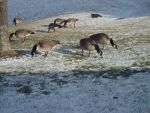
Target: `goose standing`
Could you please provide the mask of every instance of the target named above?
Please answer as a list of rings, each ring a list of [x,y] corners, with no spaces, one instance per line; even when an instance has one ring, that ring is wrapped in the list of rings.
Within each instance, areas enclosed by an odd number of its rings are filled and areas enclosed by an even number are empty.
[[[9,39],[11,41],[19,39],[23,41],[25,41],[27,37],[31,35],[31,34],[35,34],[36,33],[28,29],[19,29],[17,30],[13,33],[10,34]]]
[[[56,40],[43,39],[38,42],[38,43],[34,45],[31,52],[31,56],[33,57],[36,53],[37,51],[40,52],[45,52],[45,58],[47,56],[50,50],[52,50],[52,48],[61,43],[57,40]]]
[[[89,55],[87,56],[90,56],[90,51],[96,50],[98,54],[102,57],[103,52],[101,51],[99,47],[96,43],[95,41],[90,38],[83,38],[85,39],[81,39],[80,42],[80,46],[82,50],[82,56],[83,54],[83,50],[88,50],[89,51]]]
[[[61,25],[65,23],[65,19],[57,18],[54,20],[54,24],[56,25],[60,25],[61,27]],[[65,25],[63,25],[63,26],[64,26]]]
[[[65,28],[68,24],[70,27],[73,25],[75,29],[75,25],[78,20],[79,19],[74,18],[70,18],[66,20],[65,21],[64,26]]]
[[[53,30],[55,33],[55,28],[61,28],[62,26],[54,23],[50,23],[48,28],[48,32],[50,32],[50,30]]]
[[[115,44],[112,38],[109,38],[107,34],[103,33],[96,33],[98,34],[91,35],[90,38],[94,40],[97,44],[103,44],[103,48],[104,50],[104,45],[107,44],[107,45],[112,44],[110,45],[116,49],[118,49],[117,45]]]

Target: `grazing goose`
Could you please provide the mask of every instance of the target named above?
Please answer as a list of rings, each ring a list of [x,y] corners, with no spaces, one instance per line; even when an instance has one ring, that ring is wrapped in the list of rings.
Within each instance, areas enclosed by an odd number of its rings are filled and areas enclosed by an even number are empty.
[[[102,33],[96,33],[98,34],[91,35],[90,38],[94,40],[97,44],[103,44],[103,48],[104,50],[104,45],[107,44],[107,45],[110,44],[113,46],[111,47],[115,47],[113,48],[118,49],[117,45],[116,45],[112,39],[107,36],[109,35]]]
[[[55,28],[61,28],[62,26],[54,23],[50,23],[48,28],[48,32],[50,32],[50,30],[53,30],[55,33]]]
[[[54,21],[55,26],[56,25],[60,25],[60,27],[63,23],[64,24],[65,20],[66,19],[56,18]],[[63,26],[64,26],[64,25],[63,25]]]
[[[91,14],[91,17],[94,18],[102,17],[102,15],[98,14]]]
[[[75,25],[78,20],[79,19],[74,18],[70,18],[66,20],[65,21],[64,26],[65,28],[68,24],[70,27],[73,25],[75,29]]]
[[[26,38],[32,34],[36,34],[34,32],[28,29],[19,29],[14,32],[16,33],[11,33],[9,37],[10,42],[11,41],[15,40],[20,39],[23,41],[25,41]]]
[[[17,26],[17,24],[19,24],[23,22],[23,19],[19,18],[20,17],[15,17],[13,21],[15,26]]]
[[[41,40],[36,44],[34,45],[31,52],[31,56],[33,57],[36,53],[37,51],[41,52],[45,52],[45,58],[47,56],[50,50],[52,50],[53,47],[61,43],[57,40],[41,39],[43,40]]]
[[[102,51],[101,51],[99,47],[96,43],[95,41],[90,38],[83,38],[85,39],[81,39],[80,42],[80,46],[82,50],[82,56],[83,54],[83,50],[88,50],[89,51],[89,55],[87,56],[90,56],[90,51],[96,50],[99,55],[100,53],[101,58],[103,53]]]

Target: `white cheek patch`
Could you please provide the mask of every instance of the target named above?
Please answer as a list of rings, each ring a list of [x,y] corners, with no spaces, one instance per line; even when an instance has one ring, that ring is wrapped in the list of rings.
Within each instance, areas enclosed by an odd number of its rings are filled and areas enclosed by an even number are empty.
[[[53,28],[57,29],[60,27],[57,26]]]
[[[30,34],[25,35],[28,36],[30,36]]]

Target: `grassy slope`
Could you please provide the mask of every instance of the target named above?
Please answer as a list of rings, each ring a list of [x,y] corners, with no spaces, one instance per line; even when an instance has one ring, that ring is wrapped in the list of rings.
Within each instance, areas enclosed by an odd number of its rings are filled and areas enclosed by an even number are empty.
[[[62,42],[62,46],[59,48],[54,50],[52,55],[45,58],[42,56],[38,56],[31,60],[30,56],[26,55],[18,58],[6,59],[1,59],[0,64],[0,108],[3,113],[17,112],[18,113],[34,112],[41,113],[41,112],[48,113],[52,112],[57,113],[66,113],[70,112],[75,113],[88,113],[92,112],[97,113],[100,111],[103,113],[119,113],[123,112],[128,113],[134,112],[139,113],[149,113],[150,95],[149,97],[150,70],[148,66],[150,65],[150,54],[149,50],[150,46],[150,23],[150,17],[134,18],[119,20],[110,19],[112,20],[98,19],[90,19],[87,15],[83,18],[84,14],[79,16],[80,20],[77,25],[77,28],[73,29],[68,28],[66,29],[60,29],[55,33],[45,33],[37,32],[36,35],[22,43],[17,42],[12,44],[12,48],[17,49],[23,49],[25,48],[30,50],[34,43],[43,37],[47,37],[51,39],[57,39]],[[119,48],[117,51],[108,45],[104,51],[104,56],[102,60],[93,50],[91,57],[85,57],[81,58],[79,54],[81,51],[78,47],[79,39],[86,37],[96,32],[105,32],[116,42]],[[14,31],[18,28],[31,28],[35,30],[48,30],[40,25],[46,25],[54,19],[49,19],[41,20],[18,26],[19,27],[10,26],[9,32]],[[5,76],[7,75],[14,75],[12,76]],[[134,69],[133,67],[139,67]]]
[[[26,28],[36,30],[38,30],[35,35],[32,36],[24,42],[12,42],[11,45],[13,49],[27,49],[31,50],[32,46],[40,39],[45,38],[60,40],[62,44],[60,48],[55,51],[61,54],[64,61],[64,63],[68,69],[72,66],[76,70],[93,69],[99,70],[101,68],[108,68],[112,67],[114,68],[118,68],[118,66],[133,67],[140,66],[141,67],[149,66],[150,62],[150,54],[149,50],[150,36],[150,29],[149,25],[150,21],[149,17],[130,18],[124,19],[119,20],[111,18],[107,18],[107,16],[103,16],[105,18],[91,19],[88,13],[82,13],[80,14],[73,14],[60,16],[58,16],[62,18],[75,17],[79,18],[79,22],[77,24],[77,28],[72,28],[60,29],[56,30],[56,33],[50,32],[52,33],[47,33],[47,27],[43,27],[43,25],[45,26],[52,22],[56,17],[45,19],[22,24],[17,27],[11,26],[9,28],[9,32],[15,31],[16,29],[21,28]],[[103,32],[108,34],[117,44],[119,48],[117,51],[111,47],[107,45],[105,50],[103,50],[104,54],[104,58],[99,60],[94,51],[90,58],[81,58],[80,54],[81,50],[79,48],[79,40],[82,38],[88,37],[90,35],[99,32]],[[49,59],[53,61],[57,60],[55,58],[51,58],[49,56]],[[40,62],[40,60],[43,62],[42,58],[38,61]],[[44,31],[42,32],[37,32],[39,31]],[[77,62],[80,64],[75,64]],[[76,62],[74,64],[72,62]],[[73,64],[69,66],[71,63]],[[34,61],[33,62],[36,64]],[[46,64],[49,65],[51,64]]]

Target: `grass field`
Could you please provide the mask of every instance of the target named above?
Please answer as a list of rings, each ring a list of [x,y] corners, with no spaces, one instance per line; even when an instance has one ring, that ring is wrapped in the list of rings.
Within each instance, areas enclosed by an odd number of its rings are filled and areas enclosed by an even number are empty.
[[[102,18],[92,19],[89,13],[78,13],[76,14],[62,15],[58,17],[63,18],[75,17],[79,19],[76,28],[57,29],[55,34],[54,32],[47,33],[47,25],[57,17],[48,18],[47,19],[29,22],[24,23],[16,27],[12,26],[9,27],[9,34],[19,28],[25,28],[34,30],[36,34],[31,36],[24,42],[19,41],[15,42],[11,42],[12,49],[23,51],[24,55],[20,57],[12,58],[4,58],[0,59],[0,109],[2,113],[42,113],[71,113],[99,113],[100,110],[103,113],[122,113],[120,112],[129,113],[149,113],[150,109],[150,85],[150,50],[149,52],[150,44],[150,16],[144,17],[119,19],[113,18],[106,15]],[[79,40],[83,38],[88,37],[92,34],[101,32],[106,33],[118,46],[118,51],[109,45],[103,51],[103,59],[93,50],[90,57],[81,57],[81,50],[79,46]],[[40,55],[32,59],[30,53],[33,45],[43,38],[60,40],[61,45],[53,49],[52,53],[45,58],[44,56]],[[87,55],[88,51],[83,54]],[[99,48],[102,48],[101,44]]]

